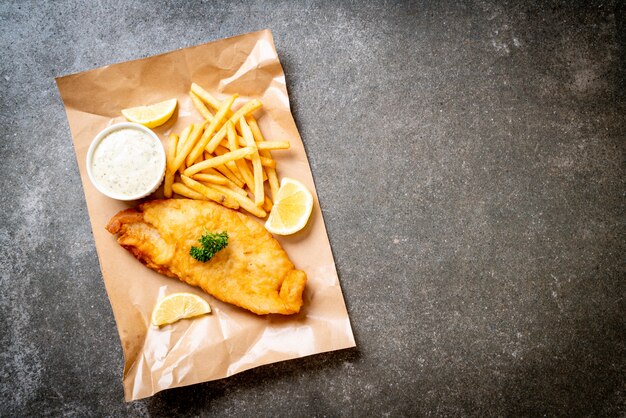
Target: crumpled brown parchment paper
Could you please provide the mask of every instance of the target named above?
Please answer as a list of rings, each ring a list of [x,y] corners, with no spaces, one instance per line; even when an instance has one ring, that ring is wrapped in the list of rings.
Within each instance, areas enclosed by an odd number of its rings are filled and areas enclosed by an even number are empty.
[[[269,29],[141,59],[112,65],[56,79],[67,114],[103,277],[116,322],[125,358],[123,377],[125,397],[128,401],[147,397],[165,389],[223,378],[248,369],[271,363],[354,346],[355,343],[305,151],[291,112],[284,74]],[[154,130],[164,142],[170,132],[178,133],[188,124],[201,119],[187,95],[192,82],[196,82],[220,99],[239,92],[235,108],[253,98],[259,98],[265,106],[255,114],[267,140],[290,140],[291,150],[274,152],[279,177],[288,176],[302,181],[314,194],[315,204],[308,226],[296,235],[277,238],[297,268],[305,271],[308,277],[303,309],[299,314],[285,317],[276,315],[260,316],[217,300],[197,289],[148,269],[116,243],[116,239],[104,229],[109,219],[120,210],[134,206],[139,202],[120,202],[105,197],[94,188],[87,177],[85,162],[88,146],[96,134],[107,126],[124,121],[120,109],[177,98],[179,102],[177,114],[164,125]],[[149,325],[152,309],[160,298],[175,292],[193,292],[205,298],[212,306],[212,314],[193,320],[185,320],[159,329]],[[159,197],[159,191],[149,198]]]

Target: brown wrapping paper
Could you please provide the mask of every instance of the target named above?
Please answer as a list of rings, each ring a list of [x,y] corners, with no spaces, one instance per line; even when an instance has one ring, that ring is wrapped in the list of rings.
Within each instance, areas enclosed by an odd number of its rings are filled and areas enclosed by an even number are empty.
[[[126,400],[141,399],[162,390],[226,377],[261,365],[354,346],[354,340],[306,154],[290,109],[284,74],[275,49],[271,32],[265,30],[143,59],[116,64],[56,79],[67,113],[103,277],[115,318],[125,357],[123,380]],[[308,274],[303,310],[298,315],[286,316],[275,315],[259,316],[217,300],[197,289],[148,269],[117,244],[116,239],[104,229],[109,219],[120,210],[134,206],[139,202],[121,202],[110,199],[99,193],[89,181],[85,166],[87,149],[94,136],[107,126],[124,121],[120,109],[177,98],[179,102],[178,111],[172,119],[154,130],[164,142],[170,132],[179,133],[187,124],[201,120],[188,95],[192,81],[201,85],[219,99],[238,93],[235,109],[251,99],[258,98],[265,104],[255,115],[267,140],[290,140],[291,150],[274,152],[279,178],[286,176],[301,180],[313,193],[316,202],[307,228],[292,236],[277,238],[296,266]],[[192,292],[202,296],[212,305],[212,314],[193,320],[185,320],[159,329],[150,325],[150,317],[157,300],[174,292]],[[160,190],[149,198],[159,196]]]

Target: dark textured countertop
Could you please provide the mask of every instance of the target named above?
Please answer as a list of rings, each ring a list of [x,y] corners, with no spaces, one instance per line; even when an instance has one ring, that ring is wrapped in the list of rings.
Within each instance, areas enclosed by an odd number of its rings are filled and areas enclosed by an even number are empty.
[[[562,2],[533,6],[494,1],[444,2],[276,2],[211,1],[175,5],[152,1],[50,2],[1,2],[0,8],[2,59],[0,63],[0,175],[2,187],[0,231],[0,416],[467,416],[623,416],[626,412],[625,288],[626,10],[623,2]],[[123,359],[114,321],[101,276],[69,131],[54,77],[265,28],[271,29],[285,70],[293,109],[310,160],[358,347],[258,368],[227,379],[164,392],[145,400],[124,404],[121,380]]]

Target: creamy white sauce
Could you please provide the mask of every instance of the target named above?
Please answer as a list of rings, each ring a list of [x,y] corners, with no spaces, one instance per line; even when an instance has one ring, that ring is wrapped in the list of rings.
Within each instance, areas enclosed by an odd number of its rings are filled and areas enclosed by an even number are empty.
[[[159,151],[159,145],[146,133],[138,129],[124,128],[110,133],[100,141],[93,154],[91,165],[94,180],[103,188],[111,193],[129,196],[134,196],[148,191],[163,174],[159,169],[162,165],[162,155]]]

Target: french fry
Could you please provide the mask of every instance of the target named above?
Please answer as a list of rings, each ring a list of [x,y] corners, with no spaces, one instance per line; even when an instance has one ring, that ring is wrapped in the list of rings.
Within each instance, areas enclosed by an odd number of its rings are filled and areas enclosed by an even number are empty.
[[[233,174],[239,181],[244,183],[245,185],[245,181],[239,170],[239,169],[236,164],[236,161],[230,161],[225,164],[225,165]]]
[[[230,161],[225,164],[238,179],[245,182],[244,178],[240,172],[238,167],[236,163],[237,160],[233,161]]]
[[[198,138],[202,133],[206,125],[207,121],[202,122],[204,123],[198,124],[194,124],[194,127],[189,135],[187,142],[197,142]],[[178,169],[178,171],[181,175],[190,164],[188,162],[186,158]],[[185,152],[185,145],[181,151],[181,152]]]
[[[241,195],[241,196],[248,197],[248,195],[247,191],[242,188],[235,185],[231,183],[230,183],[225,186],[237,193]]]
[[[215,171],[216,170],[227,178],[234,184],[238,187],[244,187],[245,183],[238,178],[224,165],[216,167],[215,166]],[[211,170],[210,168],[206,171]]]
[[[231,182],[226,185],[217,184],[209,182],[202,181],[198,181],[202,184],[213,188],[217,187],[215,186],[220,186],[225,187],[238,194],[242,196],[247,198],[248,197],[248,193],[243,189],[235,185]]]
[[[228,179],[221,175],[210,174],[206,173],[198,173],[194,175],[191,177],[195,180],[204,182],[208,182],[213,184],[226,185],[228,184]]]
[[[203,173],[210,174],[220,177],[224,180],[225,180],[227,184],[232,184],[233,186],[240,187],[236,185],[240,183],[235,183],[233,182],[226,176],[224,174],[213,168],[205,169]],[[211,158],[209,155],[207,158]]]
[[[201,115],[204,119],[211,121],[213,120],[214,116],[197,95],[192,91],[189,92],[190,96],[194,105],[196,109]]]
[[[197,95],[203,101],[208,104],[216,110],[218,110],[221,106],[221,102],[215,99],[212,95],[197,84],[192,82],[191,88],[191,92]]]
[[[173,165],[173,169],[176,171],[182,166],[186,158],[191,151],[198,139],[203,129],[207,122],[206,121],[198,125],[194,125],[192,130],[187,139],[184,143],[179,153],[178,151]]]
[[[223,155],[214,157],[203,161],[201,163],[195,164],[187,168],[183,173],[187,176],[191,176],[205,169],[209,168],[213,168],[224,164],[229,161],[233,161],[244,157],[254,152],[255,152],[255,147],[247,147],[232,151],[227,153]]]
[[[257,141],[257,146],[259,150],[280,150],[289,149],[290,145],[289,141]],[[246,146],[245,140],[241,137],[237,135],[237,143],[241,146]],[[248,123],[252,129],[252,125],[250,122],[251,119],[248,119]],[[255,139],[256,142],[256,136]],[[254,135],[254,130],[253,133]]]
[[[287,141],[266,141],[264,142],[257,142],[257,146],[260,151],[263,150],[278,150],[289,149],[291,144]]]
[[[245,182],[251,190],[254,186],[254,180],[253,175],[249,168],[245,162],[241,160],[234,161]],[[237,150],[237,143],[236,138],[237,136],[234,127],[233,123],[229,121],[229,123],[227,127],[228,141],[231,151]]]
[[[260,218],[264,218],[267,214],[263,209],[258,207],[251,199],[246,196],[243,196],[233,191],[227,187],[218,185],[212,186],[217,190],[230,197],[237,201],[242,208],[254,215]]]
[[[167,168],[165,173],[164,184],[164,196],[169,199],[172,195],[172,185],[174,182],[174,176],[175,170],[171,171],[170,169],[173,164],[175,158],[177,145],[179,139],[178,135],[174,134],[170,134],[169,139],[169,143],[166,158],[166,164]]]
[[[206,151],[210,153],[213,153],[215,149],[223,141],[226,136],[227,130],[223,128],[226,126],[226,122],[222,127],[214,136],[209,143],[205,148],[205,152]],[[218,145],[213,146],[213,143],[215,143]],[[230,119],[226,121],[231,123]],[[211,149],[208,148],[211,146]]]
[[[271,169],[275,169],[276,167],[276,161],[270,157],[270,158],[263,156],[259,155],[259,159],[263,167],[266,167]]]
[[[254,170],[253,165],[251,160],[245,159],[245,162],[251,172]],[[269,180],[268,179],[265,170],[266,172],[265,167],[262,166],[263,170],[262,171],[263,177],[263,181]]]
[[[193,177],[195,177],[201,174],[210,174],[219,177],[224,181],[225,181],[227,186],[231,188],[238,188],[240,189],[245,186],[245,183],[237,177],[225,166],[221,166],[214,168],[209,168],[200,173],[195,174]],[[207,158],[211,158],[211,157],[207,152]],[[222,170],[223,172],[219,171]]]
[[[277,196],[279,188],[279,184],[275,166],[273,167],[266,166],[266,170],[270,187],[270,190],[272,195],[272,199],[275,200]],[[265,140],[258,124],[255,118],[251,114],[248,118],[249,125],[255,139],[256,143],[261,143],[265,142]],[[264,151],[259,151],[260,155],[266,158],[271,158],[271,152],[268,150],[262,150]]]
[[[238,135],[237,134],[236,140],[237,138],[237,144],[238,142],[239,146],[246,146],[246,142],[245,142],[244,138]]]
[[[187,140],[189,136],[193,129],[194,125],[190,123],[190,125],[183,129],[183,130],[180,135],[179,140],[177,144],[177,148],[176,152],[177,156],[182,150],[184,144]],[[177,170],[172,168],[172,171],[174,172]],[[173,168],[173,163],[172,166]]]
[[[234,124],[238,124],[239,120],[262,106],[262,103],[257,99],[253,99],[247,103],[235,112],[228,120]],[[212,153],[222,140],[225,137],[227,129],[225,125],[218,132],[214,137],[206,146],[207,151]]]
[[[275,168],[276,167],[276,163],[274,159],[261,156],[259,156],[259,158],[263,167]],[[226,153],[231,148],[224,147],[220,145],[215,149],[214,153],[218,155],[220,155]],[[243,157],[247,160],[252,161],[252,154]],[[244,145],[244,147],[246,146],[248,145]]]
[[[208,186],[200,183],[185,175],[181,175],[181,179],[184,184],[190,188],[208,198],[229,208],[234,209],[238,209],[240,204],[230,196],[217,190],[213,187]],[[218,187],[224,187],[222,186],[215,186]]]
[[[250,185],[252,181],[252,173],[244,162],[243,158],[235,160],[226,163],[226,165],[237,178],[244,184]],[[219,156],[226,155],[230,152],[228,150],[217,148],[215,154]],[[239,151],[240,149],[235,150]]]
[[[203,161],[204,160],[204,156],[202,155],[200,156],[196,159],[192,165]]]
[[[210,168],[204,171],[205,173],[212,174],[218,176],[223,176],[223,174],[219,173],[216,169]],[[211,158],[210,154],[207,158]]]
[[[269,198],[266,193],[263,208],[266,212],[270,213],[273,206],[273,204],[270,198]]]
[[[233,94],[227,101],[225,101],[217,112],[214,119],[210,123],[208,127],[197,144],[194,144],[194,147],[189,156],[188,161],[191,162],[195,161],[198,156],[200,156],[211,139],[211,137],[218,128],[226,114],[234,102],[234,101],[238,96],[237,94]]]
[[[199,200],[209,200],[205,196],[191,189],[182,183],[176,182],[172,184],[172,188],[173,192],[179,195],[190,199]]]
[[[197,94],[195,95],[214,109],[217,110],[222,106],[222,102],[221,102],[213,96],[207,91],[197,84],[192,82],[191,91],[192,93]],[[231,117],[233,114],[232,110],[228,110],[226,114],[227,117]]]
[[[245,181],[243,176],[242,176],[236,163],[237,160],[232,160],[234,161],[229,161],[225,163],[225,165],[233,174],[235,176],[241,181]],[[215,150],[215,155],[217,156],[221,156],[231,151],[227,148],[220,146]],[[212,159],[213,156],[208,157]]]
[[[245,118],[241,117],[239,122],[242,130],[243,136],[248,146],[249,147],[253,148],[252,161],[253,166],[254,188],[253,190],[255,199],[255,204],[258,206],[262,206],[264,202],[263,172],[263,170],[254,138],[251,130]]]
[[[236,141],[237,136],[233,122],[229,120],[226,125],[227,131],[227,140],[228,146],[232,152],[238,148],[237,139]]]

